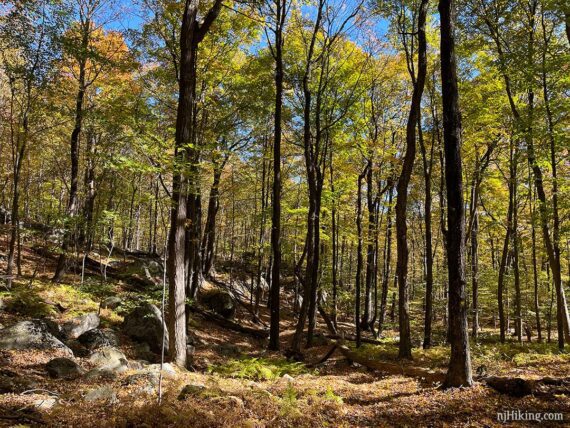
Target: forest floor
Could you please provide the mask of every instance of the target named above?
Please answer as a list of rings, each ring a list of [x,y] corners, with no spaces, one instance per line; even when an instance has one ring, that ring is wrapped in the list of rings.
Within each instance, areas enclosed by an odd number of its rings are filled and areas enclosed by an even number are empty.
[[[339,351],[318,368],[308,368],[305,364],[289,362],[279,353],[268,352],[264,341],[224,328],[193,313],[189,321],[189,330],[195,342],[192,371],[165,370],[162,382],[162,400],[159,405],[157,386],[143,376],[136,378],[132,369],[105,379],[84,376],[71,380],[52,379],[46,374],[45,363],[60,355],[58,351],[22,350],[0,350],[0,375],[24,379],[31,385],[26,391],[0,394],[0,426],[86,426],[101,427],[120,426],[271,427],[450,426],[501,426],[497,415],[509,411],[540,413],[562,413],[566,422],[541,422],[541,426],[564,426],[570,419],[570,397],[565,395],[515,398],[500,394],[478,382],[473,388],[445,390],[416,378],[373,371],[347,361]],[[80,273],[67,273],[64,283],[56,284],[50,281],[55,262],[24,246],[22,274],[11,290],[0,289],[0,325],[7,327],[19,321],[48,316],[59,323],[87,312],[99,312],[102,327],[112,328],[119,334],[121,350],[131,362],[139,358],[136,343],[121,334],[120,324],[126,311],[142,298],[160,303],[161,284],[143,292],[122,281],[103,282],[96,274],[86,275],[82,283]],[[570,375],[570,355],[557,352],[555,343],[549,344],[509,342],[499,345],[493,332],[485,331],[477,345],[472,344],[473,368],[490,374],[527,377],[566,376]],[[396,362],[397,338],[394,332],[388,331],[379,345],[366,344],[357,352],[372,359]],[[427,351],[416,348],[412,365],[432,369],[445,369],[448,357],[447,346],[438,345]],[[293,317],[288,305],[283,311],[281,349],[287,349],[293,331]],[[317,362],[331,346],[321,335],[316,345],[305,353],[305,363]],[[239,305],[235,320],[241,324],[259,328],[243,305]],[[124,303],[116,310],[100,309],[100,302],[107,296],[120,296]],[[87,371],[91,364],[85,356],[75,356],[74,360]],[[531,421],[512,422],[509,426],[529,426]],[[179,395],[185,385],[192,385],[184,398]],[[324,322],[319,322],[319,332],[326,333]],[[267,323],[265,307],[262,312],[262,320]],[[99,398],[93,399],[93,391],[99,391]]]

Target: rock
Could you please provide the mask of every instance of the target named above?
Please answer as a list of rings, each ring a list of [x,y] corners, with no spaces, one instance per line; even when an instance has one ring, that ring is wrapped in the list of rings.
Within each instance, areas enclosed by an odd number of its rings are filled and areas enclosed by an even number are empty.
[[[117,336],[113,330],[109,329],[95,329],[87,331],[78,337],[78,341],[83,345],[90,350],[93,350],[105,347],[115,347],[119,345],[119,341]]]
[[[199,302],[208,309],[222,316],[227,319],[230,319],[234,317],[236,309],[235,301],[229,293],[223,290],[217,289],[210,289],[199,294],[198,299]]]
[[[120,306],[123,302],[121,298],[117,296],[110,296],[112,297],[108,297],[101,302],[100,307],[104,309],[115,309]]]
[[[160,361],[160,353],[152,352],[150,346],[146,343],[139,343],[135,345],[134,349],[138,358],[144,360],[150,361],[155,363]]]
[[[62,326],[62,330],[66,337],[74,340],[86,332],[94,329],[98,327],[100,322],[99,316],[95,313],[89,313],[78,317],[77,317],[67,322]]]
[[[122,385],[132,385],[140,383],[145,383],[150,385],[153,387],[157,387],[159,383],[159,372],[140,372],[127,376],[124,381]]]
[[[295,379],[291,376],[288,374],[284,374],[282,377],[283,380],[287,380],[286,381],[291,383],[295,381]]]
[[[190,396],[199,396],[202,392],[206,390],[206,386],[200,383],[195,383],[193,384],[188,384],[183,387],[179,395],[178,396],[178,400],[183,400]]]
[[[162,373],[163,377],[167,378],[174,379],[178,377],[178,373],[172,364],[168,363],[164,363],[162,367]],[[140,373],[155,373],[160,374],[160,364],[151,364]]]
[[[125,355],[117,349],[112,347],[106,347],[97,350],[92,353],[89,358],[89,362],[95,364],[96,368],[90,371],[86,376],[90,378],[103,376],[104,377],[114,377],[118,374],[127,371],[129,368],[129,364]]]
[[[50,398],[44,398],[36,400],[33,403],[34,408],[37,410],[49,410],[53,408],[58,402],[56,398],[48,397]]]
[[[140,342],[147,343],[152,351],[160,354],[162,350],[162,342],[164,336],[164,344],[165,352],[168,353],[168,332],[162,318],[160,310],[154,305],[144,302],[131,311],[125,318],[122,326],[125,333],[132,338]]]
[[[117,397],[115,391],[109,386],[104,386],[102,387],[93,389],[88,391],[84,397],[84,400],[88,402],[101,401],[105,401],[111,403],[117,402]]]
[[[56,358],[49,361],[46,365],[46,369],[50,377],[54,378],[69,379],[73,379],[78,377],[82,375],[84,371],[76,362],[68,358]]]
[[[29,321],[23,321],[9,327],[0,330],[0,349],[11,350],[34,349],[46,350],[48,349],[59,350],[69,356],[73,356],[72,350],[63,343],[50,332],[50,328],[45,320],[31,320]]]

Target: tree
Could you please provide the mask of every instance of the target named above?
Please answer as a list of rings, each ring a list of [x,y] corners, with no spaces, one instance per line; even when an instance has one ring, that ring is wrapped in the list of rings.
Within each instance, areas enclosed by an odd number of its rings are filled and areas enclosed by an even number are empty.
[[[461,123],[459,107],[455,50],[454,17],[454,3],[450,0],[440,0],[438,8],[441,22],[441,39],[440,43],[441,61],[444,142],[445,154],[445,173],[448,207],[448,219],[447,250],[449,285],[449,323],[451,354],[445,385],[447,387],[472,386],[472,381],[470,353],[467,326],[467,310],[465,290],[466,286],[465,271],[465,233],[461,149]]]
[[[427,68],[425,26],[428,4],[428,0],[422,0],[419,8],[417,25],[418,31],[418,72],[417,79],[411,71],[412,82],[414,86],[406,130],[406,150],[403,161],[402,169],[397,186],[396,219],[397,253],[398,296],[399,320],[400,333],[399,358],[412,359],[411,348],[411,339],[409,315],[408,263],[409,251],[407,241],[407,209],[408,187],[412,172],[416,153],[416,127],[420,120],[420,105],[425,82]]]
[[[171,196],[172,202],[170,217],[170,228],[167,247],[168,254],[167,263],[169,286],[169,348],[171,360],[181,367],[186,367],[186,317],[185,313],[186,285],[185,277],[187,208],[189,204],[195,207],[197,198],[196,189],[192,187],[196,179],[195,163],[199,152],[195,145],[194,120],[197,51],[199,45],[218,16],[221,8],[221,0],[216,0],[208,10],[203,19],[199,18],[199,0],[186,0],[183,14],[180,34],[179,95],[176,122],[175,149],[175,166]],[[198,225],[197,210],[193,209],[188,219],[195,236]],[[191,253],[190,266],[194,266],[193,262],[198,258],[199,246],[195,241],[189,249]]]

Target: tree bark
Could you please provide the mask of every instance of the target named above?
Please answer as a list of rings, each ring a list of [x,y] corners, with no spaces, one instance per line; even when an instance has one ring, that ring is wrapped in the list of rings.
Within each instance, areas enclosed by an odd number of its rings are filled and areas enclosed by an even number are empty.
[[[287,0],[275,0],[276,25],[275,30],[274,56],[275,64],[275,103],[273,157],[272,221],[271,236],[271,246],[273,262],[272,269],[270,295],[271,302],[270,315],[270,331],[269,350],[279,350],[280,318],[280,285],[281,261],[281,154],[283,90],[284,73],[283,68],[283,38],[286,19]]]
[[[406,130],[406,149],[401,173],[397,187],[396,219],[397,239],[397,267],[399,298],[399,330],[400,334],[399,351],[399,358],[411,359],[411,339],[409,313],[409,288],[407,279],[409,251],[407,241],[407,209],[408,187],[412,172],[416,153],[416,127],[420,114],[421,100],[424,87],[427,67],[425,25],[428,4],[428,0],[421,1],[418,17],[418,75],[415,82]]]
[[[464,257],[465,253],[465,229],[462,172],[461,147],[461,124],[458,95],[456,61],[455,57],[454,6],[452,0],[440,0],[439,4],[441,41],[440,41],[442,86],[445,164],[445,172],[448,206],[448,240],[449,316],[451,355],[445,382],[446,387],[472,386],[471,364],[467,326],[467,309],[465,291],[466,286]]]

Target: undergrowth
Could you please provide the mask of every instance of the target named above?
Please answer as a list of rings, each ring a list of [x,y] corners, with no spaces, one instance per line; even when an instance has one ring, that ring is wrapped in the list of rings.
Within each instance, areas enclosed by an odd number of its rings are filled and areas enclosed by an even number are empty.
[[[246,358],[232,359],[223,364],[210,366],[208,369],[209,373],[214,373],[222,376],[243,379],[258,381],[265,381],[279,378],[286,374],[293,376],[305,373],[308,371],[302,363],[290,362],[284,359],[273,359],[244,357]]]

